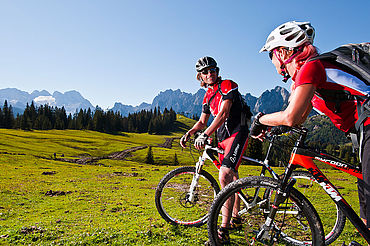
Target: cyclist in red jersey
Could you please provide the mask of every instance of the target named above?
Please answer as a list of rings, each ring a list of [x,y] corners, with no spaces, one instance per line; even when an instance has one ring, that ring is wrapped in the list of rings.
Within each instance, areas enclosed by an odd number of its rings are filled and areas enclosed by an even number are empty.
[[[219,155],[221,166],[219,170],[219,179],[222,188],[233,181],[238,179],[238,168],[240,164],[242,155],[247,147],[248,129],[247,122],[251,115],[248,107],[238,91],[238,85],[234,82],[230,80],[224,80],[219,77],[219,69],[215,60],[211,57],[206,56],[199,59],[196,64],[197,75],[197,79],[201,82],[201,86],[207,88],[203,101],[202,113],[198,121],[180,140],[181,146],[185,148],[188,140],[190,136],[206,127],[206,129],[195,141],[195,148],[200,149],[204,146],[209,137],[216,132],[219,147],[224,149],[225,153]],[[229,200],[229,209],[222,210],[224,215],[222,226],[219,230],[219,238],[226,244],[229,240],[228,233],[230,229],[239,229],[241,225],[240,217],[237,214],[240,205],[238,196]],[[211,124],[207,127],[207,123],[212,113],[214,118]]]
[[[313,107],[322,113],[328,116],[337,128],[348,134],[353,132],[355,124],[358,118],[357,103],[363,104],[367,100],[360,101],[351,97],[344,100],[333,100],[333,98],[344,93],[359,96],[363,98],[369,98],[370,88],[363,81],[331,64],[318,60],[309,60],[319,54],[313,45],[313,41],[315,33],[314,29],[309,22],[298,22],[292,21],[281,25],[271,32],[267,39],[266,43],[259,52],[268,51],[270,58],[278,73],[284,76],[284,83],[291,77],[292,79],[292,91],[288,107],[283,111],[265,115],[259,113],[252,124],[250,136],[262,139],[268,126],[276,126],[281,125],[292,126],[299,125],[305,121],[310,112]],[[365,208],[370,205],[370,119],[366,117],[363,123],[364,129],[360,146],[360,158],[362,161],[362,167],[363,179],[358,182],[360,206],[360,216],[369,229],[370,226],[370,209]]]

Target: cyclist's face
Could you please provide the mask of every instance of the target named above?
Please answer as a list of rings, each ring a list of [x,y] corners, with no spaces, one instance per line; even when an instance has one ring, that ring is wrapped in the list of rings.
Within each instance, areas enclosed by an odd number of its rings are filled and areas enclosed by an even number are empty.
[[[275,49],[276,50],[271,51],[270,56],[271,60],[277,71],[277,73],[281,74],[281,65],[282,63],[280,59],[278,59],[277,55],[279,55],[279,50]]]
[[[215,68],[210,68],[206,69],[201,72],[200,71],[201,77],[202,79],[205,83],[210,85],[215,83],[217,80],[218,75],[217,73],[217,69]]]

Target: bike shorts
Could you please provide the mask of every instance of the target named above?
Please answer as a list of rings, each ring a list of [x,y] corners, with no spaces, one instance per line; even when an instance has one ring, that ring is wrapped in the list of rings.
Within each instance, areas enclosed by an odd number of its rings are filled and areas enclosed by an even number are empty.
[[[243,126],[239,131],[235,133],[228,138],[219,143],[218,142],[218,147],[224,149],[224,154],[219,154],[219,160],[222,166],[232,169],[233,171],[237,173],[239,167],[241,162],[241,158],[247,147],[248,143],[248,135],[249,133],[247,128],[243,129]]]

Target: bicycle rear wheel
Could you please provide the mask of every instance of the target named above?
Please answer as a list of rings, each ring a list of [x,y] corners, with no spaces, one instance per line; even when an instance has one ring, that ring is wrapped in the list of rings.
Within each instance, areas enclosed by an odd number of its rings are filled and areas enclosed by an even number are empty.
[[[337,206],[332,200],[309,172],[305,171],[293,171],[292,177],[296,179],[296,183],[294,187],[300,191],[311,203],[314,207],[318,214],[321,219],[323,225],[325,236],[325,244],[328,245],[332,243],[339,237],[345,226],[346,218],[344,214]]]
[[[208,213],[215,196],[220,190],[219,185],[212,175],[201,169],[199,180],[195,190],[194,198],[193,202],[189,201],[189,191],[195,171],[195,167],[181,167],[171,171],[162,178],[157,187],[155,195],[155,201],[158,212],[167,222],[174,224],[178,224],[186,226],[200,226],[206,223],[208,219]]]
[[[229,198],[238,194],[242,193],[241,206],[239,213],[242,221],[242,229],[239,231],[230,231],[230,243],[237,245],[243,244],[250,245],[305,245],[309,242],[316,246],[320,246],[324,245],[324,235],[320,219],[313,207],[310,203],[300,192],[293,188],[288,199],[280,205],[276,214],[273,224],[273,228],[264,239],[257,239],[257,235],[265,221],[275,197],[280,184],[279,181],[266,177],[247,177],[238,180],[226,186],[216,197],[210,211],[208,225],[208,233],[211,245],[221,245],[218,236],[218,229],[222,223],[223,214],[221,210],[225,205]]]

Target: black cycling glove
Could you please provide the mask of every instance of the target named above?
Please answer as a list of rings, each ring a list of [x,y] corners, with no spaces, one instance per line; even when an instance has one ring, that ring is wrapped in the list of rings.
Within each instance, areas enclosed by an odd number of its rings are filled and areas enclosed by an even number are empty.
[[[259,120],[260,117],[264,115],[264,114],[260,112],[260,113],[257,114],[251,126],[250,131],[250,136],[255,137],[256,137],[262,133],[264,131],[266,131],[268,126],[260,123]]]

